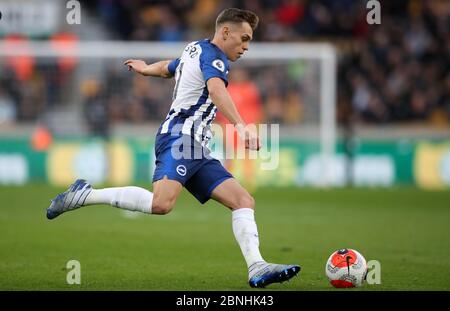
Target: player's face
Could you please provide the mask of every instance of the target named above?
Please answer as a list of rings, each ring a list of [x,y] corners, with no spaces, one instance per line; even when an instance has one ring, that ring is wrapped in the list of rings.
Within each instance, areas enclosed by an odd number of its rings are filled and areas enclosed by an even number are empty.
[[[229,32],[227,36],[227,40],[225,42],[225,51],[227,58],[231,61],[235,61],[238,59],[248,50],[250,41],[252,40],[253,31],[251,27],[247,22],[244,22],[240,24],[234,24],[229,27]]]

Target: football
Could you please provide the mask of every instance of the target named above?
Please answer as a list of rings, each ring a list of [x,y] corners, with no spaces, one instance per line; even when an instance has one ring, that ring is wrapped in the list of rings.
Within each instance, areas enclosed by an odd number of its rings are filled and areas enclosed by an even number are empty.
[[[327,261],[325,269],[327,277],[332,285],[337,288],[345,288],[361,286],[365,280],[367,272],[367,264],[365,259],[358,251],[351,249],[340,249],[331,254]]]

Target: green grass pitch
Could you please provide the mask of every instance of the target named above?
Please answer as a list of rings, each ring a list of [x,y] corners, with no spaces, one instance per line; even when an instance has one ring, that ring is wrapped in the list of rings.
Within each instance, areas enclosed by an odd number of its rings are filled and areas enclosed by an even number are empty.
[[[110,206],[89,206],[63,215],[52,221],[45,219],[45,210],[51,198],[64,189],[36,184],[23,187],[0,187],[0,290],[240,290],[265,291],[261,289],[251,289],[247,284],[246,266],[232,232],[230,211],[213,201],[201,206],[185,189],[173,212],[165,216],[130,214]],[[288,283],[268,285],[269,290],[336,290],[329,285],[325,275],[325,261],[334,250],[345,247],[357,249],[369,260],[375,259],[381,263],[381,285],[365,285],[354,290],[450,290],[450,191],[430,192],[413,188],[316,190],[312,189],[279,189],[263,188],[254,193],[256,201],[256,216],[260,237],[261,252],[267,261],[279,263],[298,263],[303,267],[300,275]],[[67,285],[66,280],[67,270],[66,263],[73,258],[81,263],[81,285]]]

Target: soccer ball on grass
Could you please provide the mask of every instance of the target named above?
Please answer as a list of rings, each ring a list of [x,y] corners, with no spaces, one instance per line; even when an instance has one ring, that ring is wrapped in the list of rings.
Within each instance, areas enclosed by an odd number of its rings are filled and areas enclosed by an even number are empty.
[[[365,280],[367,272],[367,264],[365,259],[358,251],[351,249],[341,249],[332,253],[328,259],[325,268],[326,274],[330,282],[334,287],[341,288],[357,287],[362,285]]]

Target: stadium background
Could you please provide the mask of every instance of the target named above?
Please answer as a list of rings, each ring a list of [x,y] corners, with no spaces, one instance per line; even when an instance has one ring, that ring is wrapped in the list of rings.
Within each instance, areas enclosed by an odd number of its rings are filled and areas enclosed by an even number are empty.
[[[318,79],[314,63],[302,62],[286,65],[231,66],[230,89],[245,119],[250,122],[280,124],[280,161],[276,171],[260,171],[255,161],[235,161],[226,165],[256,197],[263,251],[276,260],[297,261],[306,266],[303,278],[276,289],[329,289],[323,274],[324,261],[333,250],[346,246],[358,249],[369,259],[377,259],[382,263],[383,285],[364,289],[450,289],[449,264],[445,259],[450,255],[448,220],[450,196],[450,83],[449,56],[450,4],[445,1],[402,0],[381,2],[381,25],[368,25],[366,1],[297,0],[277,1],[111,1],[81,1],[81,24],[69,25],[66,19],[68,1],[1,1],[0,42],[3,48],[16,41],[25,46],[35,41],[51,43],[55,49],[70,49],[80,42],[98,41],[147,42],[185,42],[212,36],[215,17],[222,8],[234,6],[253,10],[261,17],[261,24],[254,36],[256,42],[328,42],[337,50],[336,117],[338,128],[333,180],[330,189],[314,188],[320,184],[317,157],[320,148],[314,135],[310,138],[302,132],[304,124],[318,124]],[[199,207],[188,194],[184,193],[175,211],[165,218],[152,219],[125,213],[105,208],[77,212],[54,223],[48,223],[43,216],[49,200],[77,177],[87,178],[97,185],[150,185],[153,163],[153,136],[168,109],[174,82],[132,75],[116,60],[87,60],[69,57],[10,56],[0,57],[0,175],[2,251],[0,289],[73,289],[65,281],[65,263],[70,259],[80,259],[86,278],[81,287],[87,289],[245,289],[245,271],[230,232],[229,216],[224,209]],[[186,271],[185,261],[191,264],[192,273],[178,279],[177,270],[158,275],[162,267],[177,266]],[[213,283],[212,276],[221,264],[227,270]],[[201,277],[203,265],[208,279]],[[420,271],[425,263],[429,272]]]

